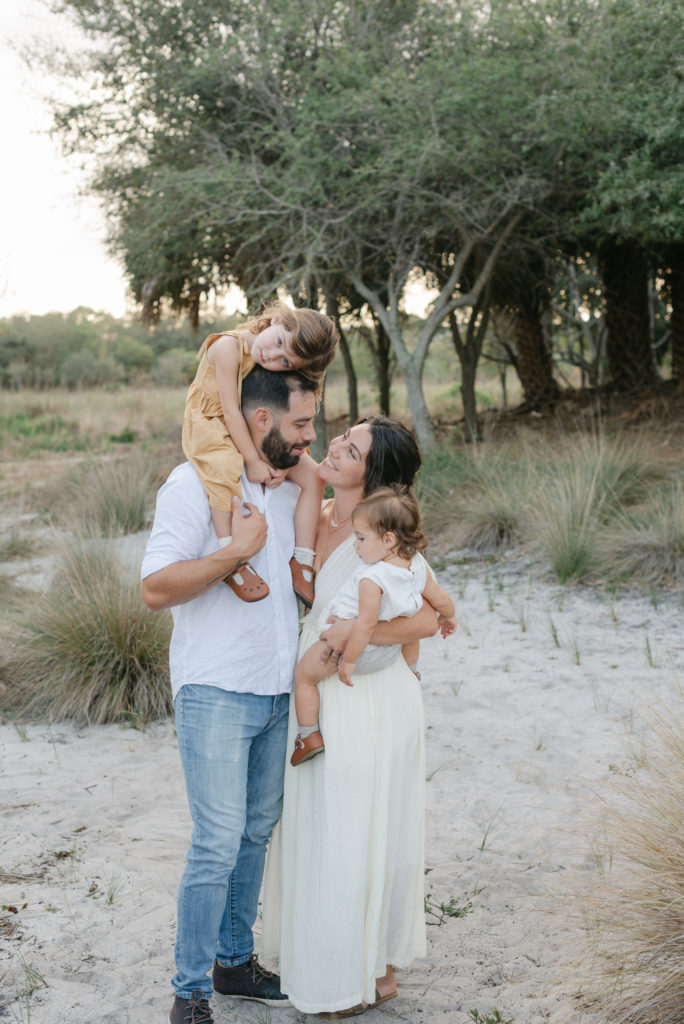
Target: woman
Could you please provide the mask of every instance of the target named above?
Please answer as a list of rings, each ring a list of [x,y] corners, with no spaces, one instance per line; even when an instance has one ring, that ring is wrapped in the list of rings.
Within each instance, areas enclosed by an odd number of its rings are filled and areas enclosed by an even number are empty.
[[[392,665],[368,675],[355,674],[353,688],[342,685],[335,674],[319,684],[321,704],[320,726],[327,742],[324,755],[294,769],[288,762],[297,727],[291,707],[283,813],[279,832],[273,837],[265,881],[263,953],[268,957],[280,957],[281,987],[299,1011],[322,1014],[332,1019],[355,1015],[396,995],[393,966],[405,967],[425,952],[423,857],[424,764],[422,705],[417,679],[400,656]],[[413,434],[396,421],[378,416],[359,423],[331,443],[318,475],[334,488],[334,497],[322,509],[316,543],[316,600],[302,627],[299,656],[318,638],[316,615],[359,564],[353,547],[352,512],[359,500],[377,487],[394,482],[412,485],[421,460]],[[379,624],[372,638],[374,643],[398,643],[431,635],[437,630],[434,612],[427,606],[413,618]],[[352,623],[337,622],[325,635],[333,652],[340,653]]]

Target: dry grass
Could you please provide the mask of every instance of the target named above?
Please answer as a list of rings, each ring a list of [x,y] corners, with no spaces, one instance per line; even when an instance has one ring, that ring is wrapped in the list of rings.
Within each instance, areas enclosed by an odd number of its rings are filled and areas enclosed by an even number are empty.
[[[619,792],[602,809],[601,818],[605,836],[597,846],[596,859],[605,869],[595,874],[592,891],[572,894],[584,913],[583,923],[589,943],[589,964],[583,990],[585,998],[610,1024],[680,1024],[684,1019],[684,831],[681,824],[684,801],[684,707],[680,695],[675,711],[652,712],[646,763],[631,780],[624,780]]]
[[[6,683],[0,702],[6,714],[97,724],[131,718],[144,721],[167,716],[171,709],[171,694],[168,678],[168,648],[171,624],[167,613],[153,615],[142,602],[137,574],[125,571],[103,543],[80,536],[64,546],[52,586],[40,596],[34,595],[19,605],[20,617],[3,672]]]
[[[113,537],[135,533],[147,528],[152,518],[156,491],[166,475],[155,456],[132,452],[125,456],[104,461],[87,460],[77,466],[62,479],[56,489],[57,507],[57,522],[74,527],[81,532],[96,536]]]
[[[619,517],[615,525],[606,538],[601,553],[604,573],[621,578],[635,579],[645,584],[661,584],[665,582],[684,583],[684,484],[679,480],[670,486],[655,493],[650,501]]]

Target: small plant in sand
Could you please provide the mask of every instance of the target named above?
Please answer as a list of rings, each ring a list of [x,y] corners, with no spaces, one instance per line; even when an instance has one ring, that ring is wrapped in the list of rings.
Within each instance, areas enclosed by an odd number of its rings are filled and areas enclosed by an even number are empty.
[[[3,693],[4,710],[9,714],[97,724],[119,720],[125,713],[140,714],[148,721],[170,714],[171,696],[168,680],[168,648],[171,624],[166,614],[152,614],[143,603],[136,575],[125,573],[103,543],[80,537],[65,546],[51,588],[25,606],[20,629],[12,645],[6,670],[10,684]]]
[[[112,906],[117,899],[123,887],[123,879],[121,874],[117,870],[113,871],[105,893],[105,902],[108,906]]]
[[[581,664],[581,655],[582,653],[581,642],[579,638],[576,634],[572,634],[569,639],[570,646],[574,664],[578,666]]]
[[[71,525],[75,522],[83,532],[96,536],[114,537],[138,532],[148,527],[155,493],[160,481],[158,467],[150,460],[133,455],[116,461],[84,462],[64,480],[62,499],[67,505],[60,509],[59,520]]]
[[[446,918],[460,918],[465,917],[472,908],[472,900],[465,903],[459,903],[455,898],[451,898],[448,903],[435,901],[429,892],[424,898],[424,908],[425,914],[430,915],[437,920],[428,923],[439,925],[443,924]]]
[[[469,1010],[469,1016],[474,1024],[514,1024],[513,1018],[504,1018],[498,1009],[493,1010],[489,1013],[483,1015],[477,1009]]]
[[[616,779],[616,792],[601,806],[601,848],[611,854],[607,870],[594,876],[590,891],[572,892],[573,903],[583,915],[588,932],[587,964],[580,978],[584,995],[593,1008],[600,1007],[601,1018],[615,1024],[680,1024],[684,1017],[684,831],[681,826],[681,810],[684,803],[684,707],[680,699],[674,709],[651,711],[647,741],[648,757],[640,761],[641,768],[632,778]]]
[[[37,546],[36,542],[18,529],[14,528],[0,539],[0,562],[13,560],[30,558],[36,551]]]

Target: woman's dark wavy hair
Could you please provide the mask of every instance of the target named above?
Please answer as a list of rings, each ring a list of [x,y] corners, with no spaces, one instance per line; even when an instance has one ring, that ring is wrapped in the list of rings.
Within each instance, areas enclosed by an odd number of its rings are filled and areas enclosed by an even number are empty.
[[[379,487],[401,484],[411,487],[422,461],[420,451],[415,437],[412,431],[400,422],[389,417],[377,415],[364,418],[358,422],[368,424],[371,432],[371,445],[366,460],[366,470],[363,495],[367,495]]]

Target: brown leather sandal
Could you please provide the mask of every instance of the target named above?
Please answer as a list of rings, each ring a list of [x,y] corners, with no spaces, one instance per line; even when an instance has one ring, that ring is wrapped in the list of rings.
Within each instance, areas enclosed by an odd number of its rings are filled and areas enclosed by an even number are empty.
[[[325,751],[325,744],[321,734],[318,730],[306,736],[303,740],[298,734],[295,741],[295,747],[289,763],[295,766]]]
[[[265,581],[255,572],[250,563],[246,562],[239,565],[229,574],[224,578],[224,582],[228,585],[238,598],[248,603],[256,602],[265,598],[269,593],[269,588]]]
[[[314,572],[312,567],[301,563],[293,556],[289,563],[292,576],[293,588],[298,598],[304,603],[307,608],[311,608],[314,600]]]

